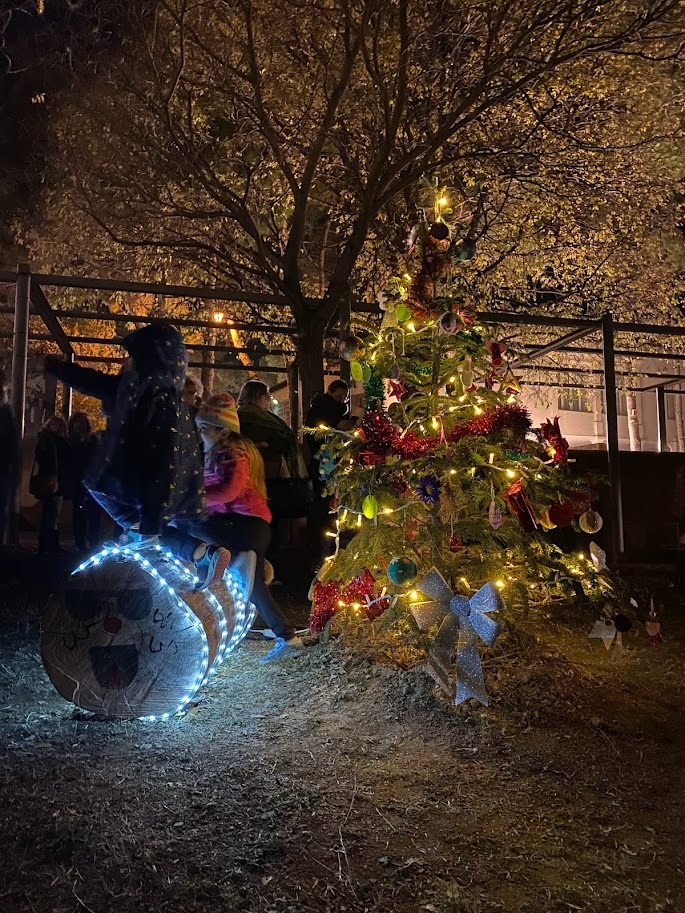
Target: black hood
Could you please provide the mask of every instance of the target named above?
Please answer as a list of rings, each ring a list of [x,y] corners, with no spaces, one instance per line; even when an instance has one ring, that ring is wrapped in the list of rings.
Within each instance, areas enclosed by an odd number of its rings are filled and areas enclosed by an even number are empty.
[[[141,378],[157,376],[164,376],[173,380],[174,386],[181,390],[186,376],[188,359],[186,348],[178,331],[171,326],[163,325],[149,325],[130,333],[121,343],[133,360],[136,372]]]

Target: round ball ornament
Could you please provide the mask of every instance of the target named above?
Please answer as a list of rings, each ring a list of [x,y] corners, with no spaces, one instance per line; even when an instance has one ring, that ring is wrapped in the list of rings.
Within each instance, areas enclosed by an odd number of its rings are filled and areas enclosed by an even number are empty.
[[[412,316],[412,312],[409,307],[405,304],[399,304],[395,310],[395,317],[399,324],[404,323],[408,321]]]
[[[453,335],[460,331],[462,326],[462,322],[459,316],[452,312],[446,312],[439,318],[438,325],[439,332],[446,335]]]
[[[584,532],[591,535],[600,531],[603,526],[603,520],[600,514],[594,510],[588,509],[579,518],[578,522],[581,529]]]
[[[363,379],[363,374],[364,374],[362,365],[358,361],[352,360],[350,367],[350,375],[352,380],[356,382],[361,382]]]
[[[44,667],[57,691],[67,700],[85,710],[113,719],[164,719],[187,708],[199,688],[245,635],[254,616],[249,600],[256,562],[254,553],[241,583],[231,568],[214,592],[195,590],[196,576],[169,552],[161,548],[138,551],[131,547],[104,548],[78,567],[71,578],[63,599],[51,601],[42,622],[41,653]]]
[[[449,227],[444,221],[437,221],[432,223],[429,230],[429,234],[434,240],[443,241],[449,239]]]
[[[356,361],[362,358],[365,352],[365,346],[363,341],[359,336],[351,335],[341,341],[339,349],[340,357],[349,362]]]
[[[394,584],[400,586],[409,584],[414,581],[417,575],[418,571],[416,563],[410,558],[406,556],[402,556],[392,559],[389,564],[387,573],[388,579]]]
[[[464,549],[465,545],[464,541],[460,538],[456,536],[451,536],[448,542],[448,547],[451,552],[456,553]]]
[[[572,522],[574,517],[573,506],[569,501],[557,502],[553,503],[549,510],[549,520],[556,526],[561,528],[569,526]]]
[[[375,496],[371,495],[367,495],[363,500],[362,505],[362,512],[367,519],[372,520],[378,515],[378,502]]]

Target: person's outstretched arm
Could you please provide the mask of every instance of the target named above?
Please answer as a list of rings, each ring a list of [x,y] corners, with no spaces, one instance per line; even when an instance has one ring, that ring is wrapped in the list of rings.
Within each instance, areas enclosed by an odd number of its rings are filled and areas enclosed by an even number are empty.
[[[105,401],[110,401],[115,397],[119,379],[118,375],[114,375],[88,368],[79,365],[61,361],[56,358],[47,358],[45,364],[46,371],[55,376],[61,381],[80,393]]]

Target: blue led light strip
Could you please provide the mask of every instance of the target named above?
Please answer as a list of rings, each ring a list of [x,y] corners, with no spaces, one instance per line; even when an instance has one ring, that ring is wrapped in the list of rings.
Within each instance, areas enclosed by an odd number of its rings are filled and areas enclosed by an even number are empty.
[[[256,614],[256,606],[244,598],[242,589],[229,568],[224,575],[224,583],[233,600],[235,615],[232,633],[229,640],[225,612],[215,595],[208,590],[201,591],[216,618],[220,633],[220,641],[215,658],[210,667],[208,643],[205,635],[202,654],[202,670],[176,710],[159,716],[151,715],[139,718],[146,721],[166,720],[174,715],[185,712],[193,701],[194,696],[211,675],[215,673],[226,658],[233,652],[249,631]],[[164,587],[191,624],[199,626],[204,631],[198,618],[188,605],[178,596],[177,592],[142,553],[128,546],[107,546],[78,566],[72,573],[77,574],[91,567],[98,566],[107,558],[122,557],[133,560]],[[153,550],[164,560],[170,563],[192,590],[197,582],[197,577],[167,549],[157,544]]]

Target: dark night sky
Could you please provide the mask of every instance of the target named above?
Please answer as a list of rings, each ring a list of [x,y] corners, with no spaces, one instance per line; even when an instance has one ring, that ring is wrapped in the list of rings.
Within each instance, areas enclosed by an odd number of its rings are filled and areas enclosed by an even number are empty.
[[[12,252],[9,224],[19,210],[30,210],[38,195],[44,173],[49,141],[48,122],[51,105],[59,95],[68,91],[78,73],[93,66],[100,55],[106,52],[118,35],[117,22],[126,3],[110,0],[84,0],[67,3],[62,0],[46,0],[44,13],[39,15],[32,1],[6,0],[2,5],[4,28],[0,53],[0,260],[6,261]]]

